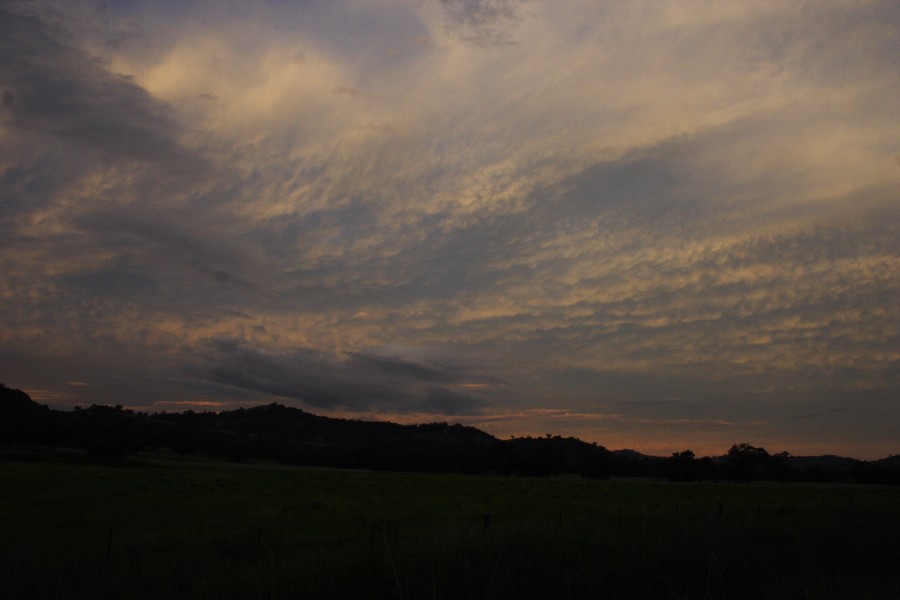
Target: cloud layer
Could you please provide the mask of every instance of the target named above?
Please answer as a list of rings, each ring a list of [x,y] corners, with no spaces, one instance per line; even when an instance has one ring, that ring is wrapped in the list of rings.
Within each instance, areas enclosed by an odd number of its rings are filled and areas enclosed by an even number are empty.
[[[63,406],[93,399],[147,407],[287,401],[321,411],[379,418],[465,420],[499,434],[557,431],[604,443],[664,451],[719,451],[734,441],[869,456],[897,451],[900,344],[900,127],[896,60],[900,12],[895,2],[631,2],[397,1],[374,3],[169,3],[11,2],[0,7],[0,345],[5,380]]]

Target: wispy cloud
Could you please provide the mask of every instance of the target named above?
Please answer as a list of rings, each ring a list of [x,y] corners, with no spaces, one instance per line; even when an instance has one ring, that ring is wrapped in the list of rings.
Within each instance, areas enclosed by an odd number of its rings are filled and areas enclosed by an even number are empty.
[[[829,415],[837,413],[841,413],[847,411],[847,408],[843,407],[838,407],[818,412],[799,415],[795,415],[794,419],[812,419]]]
[[[204,365],[197,368],[195,375],[214,383],[301,402],[305,406],[329,410],[353,410],[357,411],[434,413],[453,415],[481,413],[487,398],[461,386],[465,383],[479,380],[478,369],[454,359],[435,357],[426,357],[416,351],[414,356],[400,354],[397,349],[351,353],[343,360],[333,358],[309,348],[295,349],[289,352],[274,352],[252,347],[232,339],[209,340],[204,353]]]
[[[21,385],[44,390],[41,371],[63,390],[112,398],[122,387],[102,377],[101,363],[148,382],[139,403],[287,398],[322,410],[483,418],[564,405],[576,414],[623,415],[619,420],[584,418],[602,435],[647,436],[719,422],[779,440],[790,427],[807,440],[832,438],[829,420],[818,407],[848,407],[850,436],[896,440],[898,379],[900,247],[896,43],[900,14],[895,2],[660,3],[460,1],[357,3],[247,3],[227,9],[210,4],[112,3],[100,14],[85,3],[46,1],[5,3],[0,12],[0,351],[32,379]],[[529,422],[561,423],[561,417],[528,413]],[[82,390],[64,384],[82,380],[93,384]]]

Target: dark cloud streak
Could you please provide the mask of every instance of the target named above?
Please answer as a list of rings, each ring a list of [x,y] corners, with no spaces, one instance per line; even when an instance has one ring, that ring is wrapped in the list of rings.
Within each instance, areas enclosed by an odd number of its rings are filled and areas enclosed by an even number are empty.
[[[53,24],[36,11],[15,11],[0,7],[0,83],[4,88],[3,124],[15,129],[42,134],[100,151],[108,161],[119,158],[163,163],[180,170],[196,170],[201,163],[176,140],[181,130],[170,110],[127,77],[109,72],[100,61],[81,50],[60,26]]]
[[[387,412],[437,413],[446,415],[479,413],[487,403],[482,398],[448,387],[471,378],[475,374],[462,371],[456,361],[448,363],[366,353],[347,353],[350,360],[340,361],[308,348],[297,349],[287,352],[272,352],[253,347],[234,339],[220,339],[207,342],[203,368],[193,368],[193,376],[218,384],[278,397],[296,399],[311,407],[322,409]]]

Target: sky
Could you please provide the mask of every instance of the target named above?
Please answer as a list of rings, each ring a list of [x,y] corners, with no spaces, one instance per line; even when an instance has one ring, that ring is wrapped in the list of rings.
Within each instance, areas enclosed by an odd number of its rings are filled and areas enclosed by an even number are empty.
[[[833,453],[871,460],[900,452],[900,6],[895,0],[603,1],[593,0],[21,1],[0,1],[0,381],[54,408],[116,403],[141,411],[223,410],[277,402],[324,415],[414,423],[444,421],[473,425],[499,437],[552,434],[660,455],[686,449],[713,456],[740,442],[800,455]]]

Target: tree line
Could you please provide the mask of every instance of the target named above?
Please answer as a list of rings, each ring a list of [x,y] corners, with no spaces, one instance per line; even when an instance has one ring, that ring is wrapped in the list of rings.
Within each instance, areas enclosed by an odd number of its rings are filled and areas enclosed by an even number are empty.
[[[418,472],[546,476],[573,474],[599,479],[627,476],[664,478],[673,481],[801,481],[900,484],[900,456],[867,463],[850,459],[814,460],[793,457],[785,452],[770,455],[765,449],[746,444],[736,444],[722,457],[697,457],[689,449],[666,457],[650,457],[631,452],[613,452],[600,445],[562,436],[522,437],[501,440],[475,428],[458,424],[436,423],[414,425],[327,418],[275,403],[264,406],[220,412],[143,413],[116,406],[94,405],[69,411],[52,410],[32,400],[26,393],[0,384],[0,447],[20,444],[82,449],[96,456],[121,457],[143,451],[168,450],[182,457],[196,454],[222,457],[232,461],[271,460],[292,465]]]

